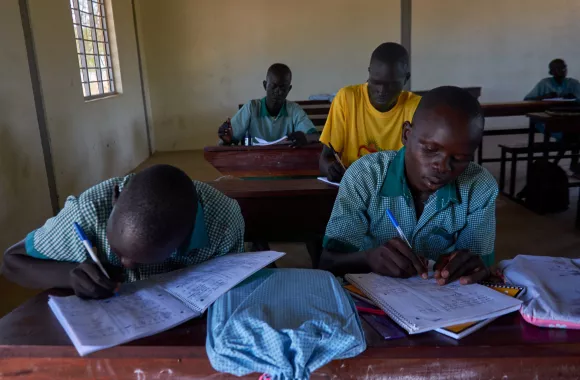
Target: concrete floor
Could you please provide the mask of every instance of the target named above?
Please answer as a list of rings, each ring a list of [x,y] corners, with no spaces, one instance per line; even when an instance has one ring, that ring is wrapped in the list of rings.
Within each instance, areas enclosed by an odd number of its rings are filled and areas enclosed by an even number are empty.
[[[572,257],[580,257],[580,231],[574,229],[576,206],[578,199],[578,189],[571,189],[571,205],[568,211],[560,214],[540,216],[511,201],[501,197],[497,200],[497,224],[496,257],[497,261],[513,257],[518,254],[525,254]],[[218,178],[221,174],[204,160],[202,151],[185,151],[181,152],[157,153],[135,169],[139,170],[155,164],[164,163],[176,166],[188,173],[192,178],[203,181],[208,181]],[[36,292],[23,289],[0,278],[0,317],[34,294]],[[276,264],[281,267],[310,267],[310,259],[304,246],[300,244],[273,243],[270,248],[284,252],[288,254]],[[498,136],[496,137],[486,137],[484,145],[484,157],[499,156],[497,145],[500,141],[506,143],[506,137]],[[525,163],[521,162],[518,166],[517,190],[522,188],[525,180]],[[485,167],[492,172],[497,178],[499,174],[499,164],[490,164]],[[510,142],[526,142],[526,136],[509,137]],[[568,162],[563,160],[562,167],[567,168]]]

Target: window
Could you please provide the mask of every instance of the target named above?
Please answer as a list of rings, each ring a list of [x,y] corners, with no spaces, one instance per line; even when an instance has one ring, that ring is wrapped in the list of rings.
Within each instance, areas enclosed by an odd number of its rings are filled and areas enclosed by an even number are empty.
[[[105,4],[105,0],[70,0],[71,9],[82,85],[84,97],[88,100],[107,96],[117,93],[111,51],[111,45]]]

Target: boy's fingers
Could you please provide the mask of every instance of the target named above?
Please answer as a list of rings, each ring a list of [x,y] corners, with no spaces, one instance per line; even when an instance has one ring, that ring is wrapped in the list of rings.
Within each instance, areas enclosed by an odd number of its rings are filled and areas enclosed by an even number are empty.
[[[472,274],[465,276],[460,277],[460,282],[462,285],[466,285],[470,284],[477,283],[484,280],[488,277],[490,273],[488,269],[486,268],[482,268],[478,267]]]
[[[460,250],[455,253],[452,257],[448,263],[441,271],[441,276],[447,279],[452,277],[465,263],[471,259],[472,255],[466,250]]]
[[[393,239],[388,242],[393,245],[411,264],[414,269],[412,274],[417,274],[421,275],[427,271],[425,267],[419,258],[415,255],[411,249],[402,239],[398,238]]]

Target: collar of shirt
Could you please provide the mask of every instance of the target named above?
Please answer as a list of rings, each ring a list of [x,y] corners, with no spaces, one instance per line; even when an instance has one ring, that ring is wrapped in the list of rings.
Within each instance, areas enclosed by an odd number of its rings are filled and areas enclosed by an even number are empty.
[[[266,97],[265,97],[261,99],[260,112],[260,117],[269,117],[274,119],[278,119],[280,117],[287,117],[288,115],[287,109],[286,106],[286,101],[284,101],[284,103],[281,108],[279,114],[275,116],[270,115],[267,109],[266,104]]]
[[[404,157],[406,148],[402,147],[397,153],[387,170],[386,178],[380,189],[380,195],[386,197],[394,197],[403,196],[408,206],[412,205],[412,195],[406,182]],[[451,203],[461,203],[461,198],[456,185],[456,181],[452,181],[435,192],[437,211],[447,207]]]
[[[185,248],[181,248],[176,251],[174,255],[186,254],[191,251],[195,249],[200,249],[205,248],[209,246],[209,238],[207,230],[205,223],[204,211],[202,205],[198,202],[196,217],[195,222],[194,229],[192,233],[188,244]]]

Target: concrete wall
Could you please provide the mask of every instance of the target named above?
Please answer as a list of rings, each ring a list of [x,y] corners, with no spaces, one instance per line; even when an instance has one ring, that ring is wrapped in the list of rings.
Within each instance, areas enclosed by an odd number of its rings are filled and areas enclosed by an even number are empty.
[[[69,194],[77,194],[92,185],[110,177],[122,175],[132,170],[148,156],[145,121],[140,82],[131,0],[112,0],[123,92],[116,96],[87,102],[83,99],[69,0],[29,0],[30,13],[35,41],[55,168],[57,188],[61,205]]]
[[[5,248],[23,238],[28,231],[51,215],[50,199],[34,103],[23,32],[17,0],[1,0],[0,6],[0,96],[0,261]]]
[[[366,0],[362,2],[347,0],[298,0],[288,3],[259,0],[172,0],[168,1],[140,0],[138,3],[143,46],[146,59],[156,145],[157,151],[195,149],[217,142],[216,130],[224,120],[235,113],[239,104],[264,95],[262,84],[268,66],[275,62],[284,62],[293,69],[294,79],[289,99],[304,99],[312,93],[334,92],[344,85],[364,82],[367,78],[368,60],[373,49],[383,41],[400,41],[400,0]]]
[[[548,77],[548,64],[551,59],[561,57],[567,61],[570,76],[580,78],[580,50],[578,43],[580,32],[580,2],[576,0],[508,0],[467,1],[463,0],[412,0],[412,89],[426,89],[445,84],[465,86],[483,86],[481,101],[485,102],[521,100],[540,78]],[[526,124],[525,118],[487,119],[488,127]]]

